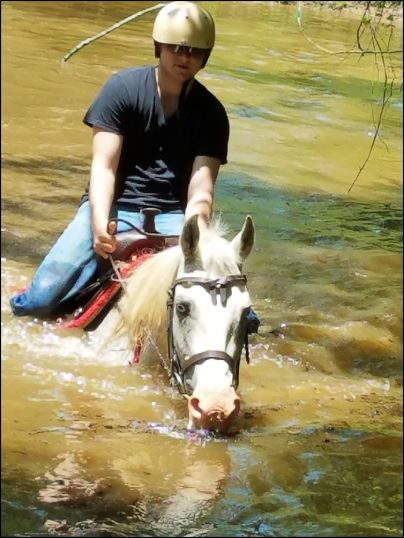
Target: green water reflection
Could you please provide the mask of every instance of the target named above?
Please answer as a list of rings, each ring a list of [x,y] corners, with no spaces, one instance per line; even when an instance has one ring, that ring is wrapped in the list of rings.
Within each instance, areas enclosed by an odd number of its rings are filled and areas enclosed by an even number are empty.
[[[269,437],[260,432],[248,434],[248,440],[244,441],[242,435],[225,448],[234,462],[218,501],[210,507],[208,514],[190,518],[185,512],[172,523],[177,536],[356,536],[402,536],[402,493],[400,485],[402,474],[402,439],[397,434],[330,427],[322,432],[311,428],[294,435],[276,434]],[[173,527],[160,527],[157,522],[161,500],[153,497],[143,500],[146,507],[127,505],[125,499],[101,496],[91,502],[77,500],[64,505],[39,506],[33,491],[41,484],[16,471],[8,473],[3,483],[3,509],[2,532],[6,535],[43,536],[41,529],[44,519],[68,522],[60,528],[60,535],[90,536],[172,536]]]

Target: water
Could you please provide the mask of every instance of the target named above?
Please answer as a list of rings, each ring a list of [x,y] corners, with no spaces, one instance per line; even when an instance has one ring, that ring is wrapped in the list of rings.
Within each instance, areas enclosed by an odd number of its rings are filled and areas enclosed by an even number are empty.
[[[369,149],[380,104],[382,79],[373,58],[324,54],[304,38],[295,22],[295,8],[263,2],[206,2],[217,23],[218,42],[200,79],[222,99],[231,120],[231,137],[228,161],[217,183],[215,209],[236,233],[248,213],[254,216],[258,242],[245,267],[254,303],[262,321],[259,335],[251,338],[251,365],[241,364],[242,414],[232,434],[226,437],[186,434],[186,411],[182,399],[168,386],[162,368],[104,361],[91,338],[77,330],[63,335],[44,323],[11,317],[7,297],[28,282],[49,247],[73,215],[88,178],[92,135],[80,120],[109,73],[130,65],[154,62],[150,36],[153,13],[82,49],[63,65],[60,59],[77,44],[152,2],[2,2],[2,98],[2,534],[13,536],[402,536],[402,97],[396,87],[382,126],[383,141],[376,144],[371,159],[354,187],[347,192]],[[306,33],[318,44],[332,50],[349,49],[355,41],[357,21],[333,11],[303,8],[303,22]],[[394,57],[396,73],[400,73],[402,59]],[[402,29],[397,27],[394,40],[401,43]]]

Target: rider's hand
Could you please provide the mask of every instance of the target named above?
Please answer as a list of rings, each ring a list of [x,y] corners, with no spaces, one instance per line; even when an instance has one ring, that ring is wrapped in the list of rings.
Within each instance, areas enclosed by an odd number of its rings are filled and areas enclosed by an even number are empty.
[[[117,243],[116,239],[115,234],[117,227],[117,223],[114,221],[108,223],[107,230],[103,227],[97,228],[99,227],[94,226],[93,240],[93,245],[95,252],[101,256],[106,259],[110,253],[114,252],[116,248]]]

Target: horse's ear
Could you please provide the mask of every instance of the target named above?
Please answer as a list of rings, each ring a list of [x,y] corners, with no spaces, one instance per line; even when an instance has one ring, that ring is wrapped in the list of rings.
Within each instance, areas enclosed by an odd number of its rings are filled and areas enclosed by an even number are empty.
[[[252,218],[248,215],[246,218],[242,229],[236,236],[232,241],[233,248],[242,261],[246,259],[250,253],[253,247],[254,243],[255,229]]]
[[[181,235],[180,243],[184,256],[186,264],[190,263],[191,261],[195,259],[198,253],[199,234],[198,219],[198,215],[194,215],[186,221],[183,228]]]

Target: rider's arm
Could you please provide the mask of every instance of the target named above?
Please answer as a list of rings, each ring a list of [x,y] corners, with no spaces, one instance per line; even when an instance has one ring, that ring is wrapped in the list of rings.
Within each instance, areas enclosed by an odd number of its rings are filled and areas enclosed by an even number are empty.
[[[220,163],[220,159],[204,156],[199,156],[195,158],[192,170],[191,178],[188,189],[188,197],[185,218],[188,219],[195,214],[199,214],[198,222],[199,226],[205,226],[212,215],[214,186],[219,171]]]
[[[116,172],[121,153],[122,145],[122,137],[121,135],[103,130],[97,127],[93,127],[93,152],[89,191],[89,197],[92,214],[93,242],[94,250],[105,259],[109,254],[115,250],[116,244],[112,228],[108,229],[108,222],[114,194]]]

